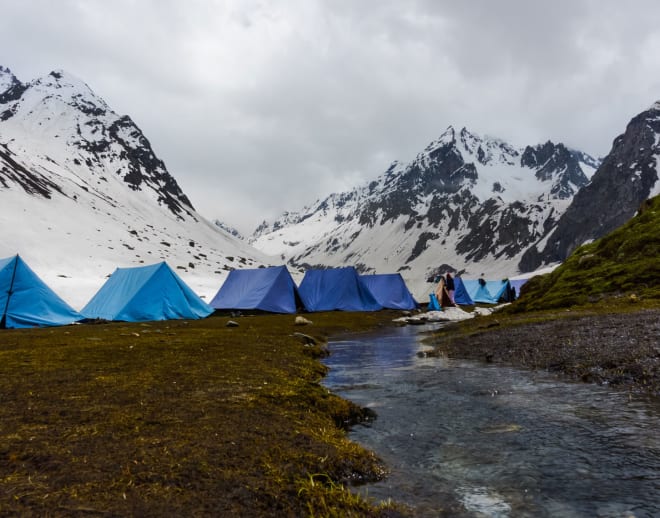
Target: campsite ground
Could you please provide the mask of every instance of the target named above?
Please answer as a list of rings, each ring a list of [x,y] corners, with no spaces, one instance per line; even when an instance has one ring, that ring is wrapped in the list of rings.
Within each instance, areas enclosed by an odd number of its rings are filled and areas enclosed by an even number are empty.
[[[177,321],[136,324],[117,323],[30,330],[1,331],[0,362],[0,515],[44,516],[65,515],[157,516],[168,515],[398,516],[404,512],[393,507],[376,507],[345,489],[350,483],[376,479],[387,471],[373,454],[348,441],[344,429],[349,423],[367,417],[363,410],[329,393],[318,382],[326,370],[318,360],[324,347],[303,345],[299,332],[319,338],[390,325],[399,312],[351,313],[334,312],[309,315],[314,325],[297,328],[293,316],[268,315],[236,317],[239,327],[225,327],[229,318],[216,316],[199,321]],[[428,338],[441,354],[546,369],[589,382],[605,382],[626,390],[660,394],[660,306],[633,304],[516,314],[499,313],[454,324]]]
[[[612,385],[623,390],[660,396],[660,305],[656,300],[645,304],[633,303],[627,299],[602,304],[566,309],[528,313],[498,313],[453,324],[430,336],[426,342],[435,346],[435,354],[514,365],[532,369],[549,370],[569,379]]]
[[[376,508],[344,488],[346,484],[380,478],[385,471],[373,454],[346,440],[346,424],[364,417],[363,410],[331,394],[318,383],[325,371],[318,359],[323,347],[304,345],[294,333],[301,332],[322,338],[350,331],[372,329],[391,322],[398,313],[384,311],[372,313],[332,313],[311,315],[311,327],[294,327],[294,316],[270,315],[236,317],[239,327],[226,327],[227,317],[212,317],[199,321],[175,321],[138,324],[115,323],[28,330],[3,330],[0,336],[0,515],[29,516],[224,516],[323,515],[396,516],[396,510]]]

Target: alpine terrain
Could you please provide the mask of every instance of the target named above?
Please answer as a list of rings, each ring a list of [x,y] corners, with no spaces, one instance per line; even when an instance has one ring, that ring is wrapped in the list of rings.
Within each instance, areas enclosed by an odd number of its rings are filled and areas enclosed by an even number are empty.
[[[656,102],[652,107],[633,118],[622,135],[615,139],[611,150],[592,179],[591,183],[579,192],[546,239],[526,251],[521,260],[520,267],[522,271],[531,271],[541,266],[565,260],[573,250],[582,244],[605,236],[631,219],[644,201],[660,193],[660,183],[658,179],[658,159],[660,155],[660,102]]]
[[[400,272],[420,301],[424,300],[429,286],[437,274],[452,270],[474,278],[482,274],[499,278],[515,274],[522,254],[554,228],[578,191],[588,184],[600,162],[586,154],[552,142],[519,149],[499,139],[479,136],[465,129],[457,130],[451,125],[438,139],[432,142],[409,164],[393,163],[386,172],[368,184],[344,193],[334,194],[298,212],[286,213],[276,221],[259,226],[251,239],[254,246],[269,254],[277,254],[294,266],[329,266],[354,265],[363,272]]]
[[[28,83],[21,82],[6,68],[0,66],[0,222],[4,236],[0,243],[0,258],[19,253],[38,274],[74,307],[82,307],[117,267],[137,266],[167,261],[194,290],[208,298],[217,290],[229,269],[269,264],[268,258],[200,216],[151,147],[150,143],[130,117],[118,115],[82,81],[63,71],[55,71]]]

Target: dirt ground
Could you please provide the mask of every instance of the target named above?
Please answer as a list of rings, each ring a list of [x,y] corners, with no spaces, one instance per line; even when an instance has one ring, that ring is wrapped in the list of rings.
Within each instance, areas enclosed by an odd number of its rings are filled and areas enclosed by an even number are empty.
[[[499,319],[496,314],[489,318],[451,327],[433,336],[428,342],[436,347],[437,354],[460,358],[474,359],[558,372],[572,379],[615,386],[634,392],[660,396],[660,309],[648,309],[640,311],[624,313],[568,316],[535,322],[513,324],[505,318]]]

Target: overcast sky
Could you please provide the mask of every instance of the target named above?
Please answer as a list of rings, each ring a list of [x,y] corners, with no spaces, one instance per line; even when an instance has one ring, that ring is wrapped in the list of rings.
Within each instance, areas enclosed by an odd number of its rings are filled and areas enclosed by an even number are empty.
[[[492,1],[396,0],[0,0],[0,64],[10,68],[24,83],[59,68],[80,77],[119,114],[128,114],[137,123],[200,213],[210,219],[218,218],[246,233],[285,210],[297,210],[330,193],[349,189],[384,172],[393,160],[409,161],[450,125],[501,138],[519,146],[552,140],[603,157],[631,118],[660,99],[660,2],[653,0]]]

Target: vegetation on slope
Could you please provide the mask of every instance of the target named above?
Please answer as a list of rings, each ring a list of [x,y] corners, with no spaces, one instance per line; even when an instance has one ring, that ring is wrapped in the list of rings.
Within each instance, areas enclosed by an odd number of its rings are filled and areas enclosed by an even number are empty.
[[[594,242],[580,247],[560,266],[550,274],[534,277],[523,286],[520,299],[510,307],[509,311],[520,312],[577,306],[597,302],[607,298],[611,302],[660,301],[660,195],[645,202],[636,216],[617,230]]]

